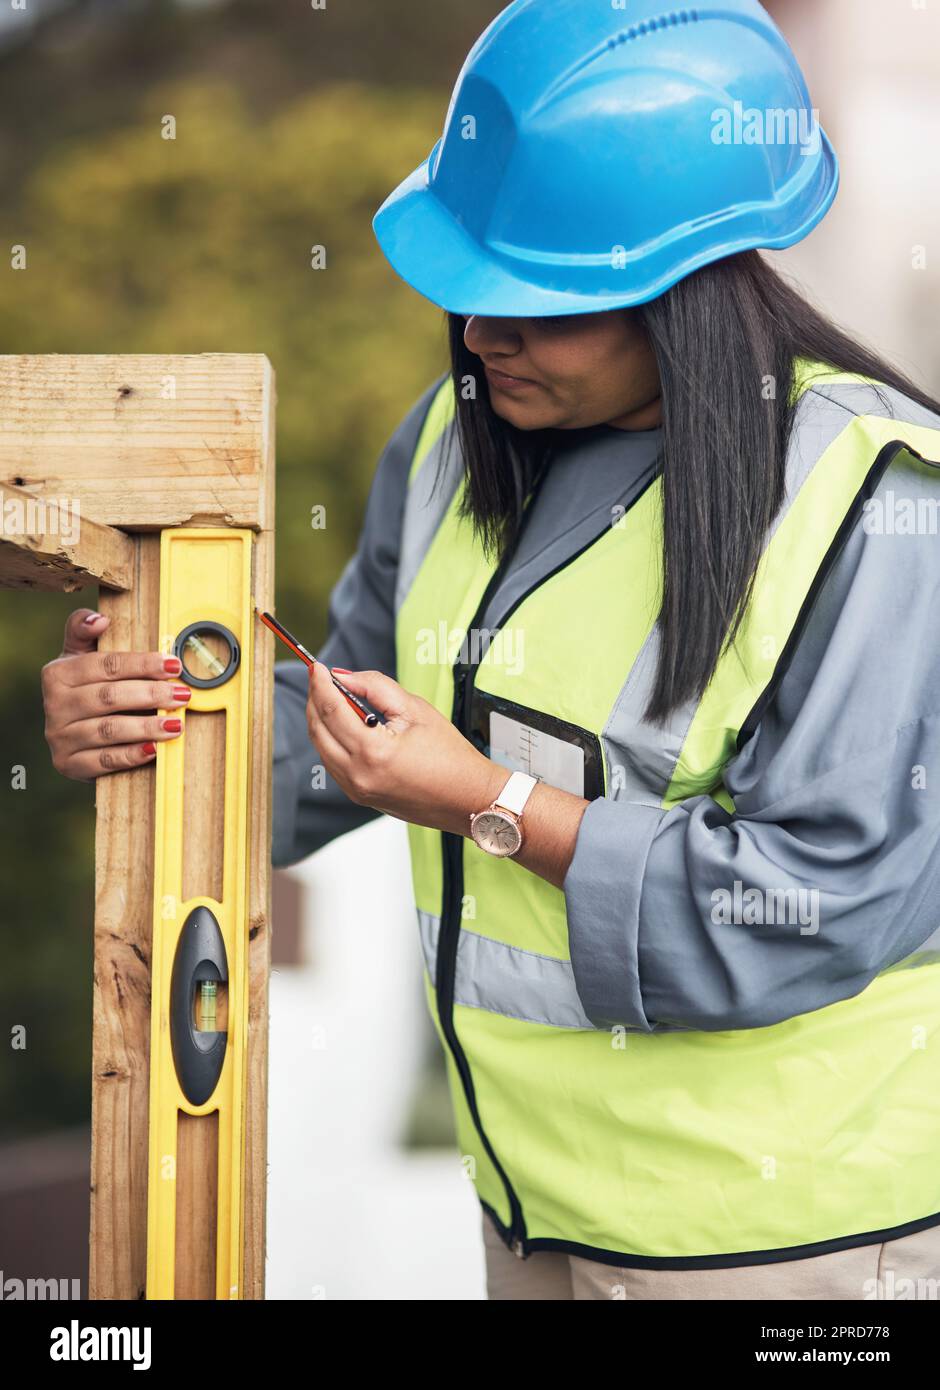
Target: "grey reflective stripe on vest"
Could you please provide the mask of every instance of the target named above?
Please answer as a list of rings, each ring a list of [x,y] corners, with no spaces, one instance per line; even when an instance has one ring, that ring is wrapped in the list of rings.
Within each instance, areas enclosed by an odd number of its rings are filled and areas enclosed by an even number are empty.
[[[408,594],[427,552],[452,500],[463,473],[461,454],[455,438],[456,424],[452,421],[428,451],[411,483],[406,501],[401,532],[395,602],[396,616]]]
[[[577,993],[571,963],[501,943],[463,928],[459,936],[454,1000],[457,1004],[556,1028],[597,1030],[585,1014]],[[440,917],[418,910],[419,929],[425,962],[432,984],[436,979],[436,962]]]
[[[585,1014],[578,995],[571,963],[502,943],[463,928],[459,936],[454,1003],[550,1027],[601,1031]],[[436,970],[440,917],[416,909],[424,963],[432,983],[436,985]],[[940,927],[916,950],[882,973],[932,965],[940,962]],[[682,1026],[658,1023],[650,1031],[664,1033],[694,1031]]]
[[[610,777],[609,796],[659,808],[670,786],[699,703],[694,697],[673,710],[664,726],[652,725],[643,719],[657,672],[661,639],[658,625],[654,626],[642,648],[615,703],[601,736]],[[802,397],[791,437],[786,463],[785,499],[766,535],[765,546],[769,545],[815,463],[847,426],[847,411],[839,402],[818,396],[812,388]],[[869,388],[861,388],[868,400],[872,394]]]
[[[893,419],[900,422],[937,430],[937,416],[891,387],[885,385],[843,384],[827,384],[821,381],[810,386],[811,393],[817,397],[822,397],[842,407],[843,411],[858,416],[870,416]]]

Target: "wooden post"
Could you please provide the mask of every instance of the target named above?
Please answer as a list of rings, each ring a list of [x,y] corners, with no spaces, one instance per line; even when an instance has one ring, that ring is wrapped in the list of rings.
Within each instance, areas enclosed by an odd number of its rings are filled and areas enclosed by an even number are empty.
[[[0,402],[5,426],[0,446],[0,586],[71,591],[100,583],[98,609],[112,619],[99,650],[158,650],[159,532],[166,527],[207,526],[250,528],[253,532],[253,598],[258,608],[274,607],[274,376],[263,355],[207,354],[180,356],[0,356]],[[153,766],[102,776],[95,785],[97,807],[90,1255],[90,1295],[100,1299],[141,1299],[146,1287],[150,1002],[155,774]],[[254,631],[249,877],[250,990],[244,1208],[244,1297],[263,1298],[266,1172],[267,1010],[270,934],[271,741],[273,737],[273,639],[260,622]],[[205,1272],[205,1252],[192,1249],[177,1259],[179,1296],[213,1297]],[[80,536],[61,523],[80,515]],[[193,1200],[212,1200],[210,1183]],[[199,862],[199,844],[192,846],[192,862]]]

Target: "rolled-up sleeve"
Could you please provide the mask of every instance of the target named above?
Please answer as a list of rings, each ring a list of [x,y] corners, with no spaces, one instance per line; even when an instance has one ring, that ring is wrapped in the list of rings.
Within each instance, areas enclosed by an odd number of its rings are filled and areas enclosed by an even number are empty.
[[[394,603],[402,519],[412,459],[424,419],[441,379],[422,395],[392,435],[379,460],[368,497],[363,527],[355,554],[348,561],[330,596],[328,607],[328,636],[316,655],[326,663],[352,670],[375,669],[393,677],[396,673]],[[301,860],[338,836],[379,816],[379,811],[352,802],[323,767],[308,732],[306,718],[308,669],[301,661],[289,660],[275,664],[275,691],[272,832],[272,864],[283,868]]]
[[[755,731],[724,769],[724,783],[736,807],[732,814],[711,796],[697,796],[671,808],[600,797],[585,809],[564,887],[574,980],[585,1012],[595,1025],[649,1031],[664,1029],[728,1030],[766,1026],[858,994],[882,970],[918,950],[940,926],[940,660],[936,610],[940,589],[940,556],[935,535],[868,535],[860,525],[850,536],[818,595],[792,659]]]

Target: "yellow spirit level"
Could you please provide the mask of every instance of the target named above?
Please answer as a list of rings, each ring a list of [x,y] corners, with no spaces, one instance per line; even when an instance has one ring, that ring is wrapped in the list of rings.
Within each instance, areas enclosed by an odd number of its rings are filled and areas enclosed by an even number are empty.
[[[240,1298],[243,1281],[243,1208],[248,1022],[248,796],[251,749],[251,678],[253,635],[251,530],[179,528],[161,532],[160,616],[161,650],[181,657],[181,680],[193,689],[189,706],[179,712],[184,732],[175,740],[157,743],[152,970],[147,1262],[147,1298]]]

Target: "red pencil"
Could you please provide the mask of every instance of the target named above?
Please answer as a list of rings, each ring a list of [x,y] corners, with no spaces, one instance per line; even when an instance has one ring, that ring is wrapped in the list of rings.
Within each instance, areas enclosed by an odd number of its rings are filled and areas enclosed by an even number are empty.
[[[272,614],[255,609],[261,621],[268,627],[298,656],[311,668],[317,660]],[[378,716],[366,708],[358,698],[331,674],[331,680],[357,714],[369,728],[378,725]]]

